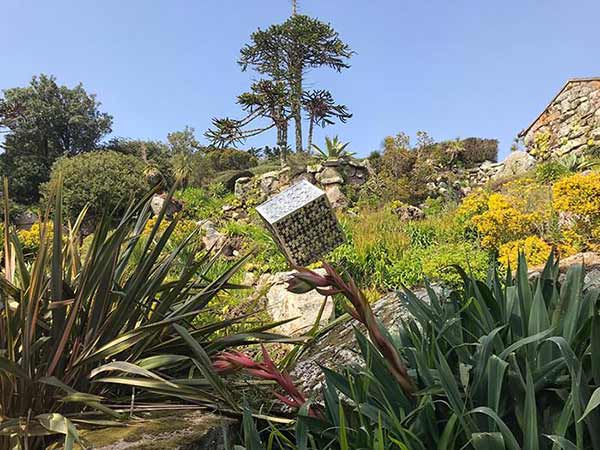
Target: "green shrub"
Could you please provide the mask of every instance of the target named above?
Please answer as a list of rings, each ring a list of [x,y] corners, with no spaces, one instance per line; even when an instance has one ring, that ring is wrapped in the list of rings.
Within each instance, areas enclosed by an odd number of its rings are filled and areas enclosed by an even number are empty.
[[[242,170],[257,166],[257,158],[249,153],[241,150],[227,148],[225,149],[220,149],[211,151],[204,156],[214,171],[219,172],[229,170]]]
[[[168,145],[163,142],[159,141],[139,140],[123,138],[113,138],[100,147],[101,150],[113,151],[137,157],[145,163],[146,176],[151,168],[157,171],[159,180],[162,178],[167,186],[171,186],[175,180],[175,176],[172,163],[172,152]]]
[[[562,178],[570,173],[569,169],[563,164],[561,162],[554,160],[550,160],[545,162],[538,164],[535,169],[535,176],[537,181],[541,183],[549,184]]]
[[[229,195],[221,184],[216,183],[203,188],[199,187],[190,187],[180,190],[175,193],[174,197],[183,203],[182,215],[186,218],[197,221],[207,219],[218,222],[222,215],[222,206],[231,202],[235,199],[230,193]]]
[[[89,204],[88,219],[95,220],[102,211],[113,211],[116,216],[123,213],[131,200],[140,198],[143,193],[148,189],[143,172],[144,164],[140,158],[112,151],[95,151],[68,158],[61,158],[54,164],[49,182],[44,188],[46,192],[53,189],[61,176],[63,181],[63,197],[65,211],[71,219],[75,218],[85,206]]]
[[[471,137],[461,140],[462,148],[458,157],[467,167],[473,167],[485,161],[491,161],[496,162],[498,155],[498,140],[494,139],[487,139],[472,137]]]
[[[405,227],[405,231],[410,240],[410,245],[415,248],[427,248],[436,242],[436,233],[437,231],[433,223],[427,222],[408,222]]]
[[[2,175],[9,177],[9,186],[11,198],[17,202],[28,205],[38,202],[40,198],[40,186],[48,180],[49,169],[46,165],[45,159],[34,154],[28,155],[17,155],[7,159],[5,153],[0,156],[2,163]]]
[[[436,216],[441,214],[447,206],[447,203],[444,198],[440,197],[435,198],[427,197],[421,207],[421,208],[427,217]]]

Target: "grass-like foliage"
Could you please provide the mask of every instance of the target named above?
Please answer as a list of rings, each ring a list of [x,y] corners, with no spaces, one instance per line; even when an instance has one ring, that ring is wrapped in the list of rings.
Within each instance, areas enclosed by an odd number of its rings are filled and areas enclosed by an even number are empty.
[[[64,434],[66,450],[77,440],[76,423],[107,423],[105,418],[118,419],[121,415],[115,405],[133,402],[132,389],[137,388],[135,400],[158,407],[170,397],[202,406],[219,404],[232,409],[239,409],[230,393],[212,370],[209,355],[230,345],[238,345],[277,337],[265,332],[268,326],[211,340],[211,335],[243,319],[233,319],[193,327],[192,322],[223,289],[234,288],[228,281],[244,262],[244,258],[211,277],[207,276],[218,256],[188,248],[195,241],[193,232],[175,246],[166,245],[177,224],[177,218],[164,226],[164,210],[154,220],[148,235],[147,228],[150,217],[149,194],[139,203],[132,204],[120,219],[106,214],[97,226],[91,243],[83,255],[79,241],[79,228],[85,214],[85,209],[74,223],[63,224],[62,195],[59,186],[43,221],[39,249],[32,260],[24,259],[21,244],[5,213],[4,236],[4,267],[0,277],[0,449],[30,449],[45,448],[50,435]],[[185,264],[173,264],[181,256]],[[49,234],[48,223],[53,223],[53,233]],[[106,406],[105,398],[111,401],[111,407]]]
[[[379,333],[367,324],[370,339],[355,331],[364,363],[363,367],[348,367],[338,373],[323,367],[326,379],[322,404],[309,406],[309,402],[299,409],[294,429],[272,425],[259,433],[249,416],[244,420],[246,450],[283,449],[404,449],[491,449],[529,450],[548,449],[600,449],[600,366],[597,355],[600,351],[600,318],[598,314],[599,289],[585,286],[583,266],[572,266],[560,284],[558,264],[551,255],[540,277],[530,280],[525,260],[521,254],[517,272],[501,278],[493,269],[485,282],[460,271],[463,281],[463,287],[444,297],[429,288],[429,300],[422,300],[408,290],[399,291],[399,299],[414,317],[402,325],[399,335],[393,336],[379,324]],[[378,341],[387,338],[404,361],[416,390],[410,393],[394,376],[397,365]],[[318,289],[327,289],[319,279]],[[309,408],[319,414],[308,414]]]

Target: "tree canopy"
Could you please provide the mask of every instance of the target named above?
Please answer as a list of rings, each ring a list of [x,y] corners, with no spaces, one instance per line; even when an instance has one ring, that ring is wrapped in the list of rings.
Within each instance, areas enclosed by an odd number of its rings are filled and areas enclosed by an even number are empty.
[[[93,150],[104,136],[111,132],[112,118],[109,114],[100,111],[100,104],[95,95],[87,93],[81,83],[72,88],[57,83],[55,77],[43,75],[33,77],[27,86],[7,89],[3,91],[3,96],[0,100],[0,130],[4,135],[4,143],[0,144],[4,150],[3,161],[4,170],[11,182],[14,199],[26,203],[35,202],[39,198],[38,185],[48,179],[52,164],[59,156],[70,156]]]
[[[244,71],[251,67],[261,74],[266,74],[278,81],[283,81],[287,84],[290,95],[289,102],[295,124],[295,137],[296,151],[301,151],[303,147],[302,132],[302,119],[301,114],[303,90],[303,78],[306,70],[313,68],[327,67],[339,71],[349,67],[348,60],[353,53],[349,46],[341,40],[338,33],[331,25],[305,15],[296,14],[281,24],[275,24],[264,30],[259,29],[252,34],[250,43],[245,45],[241,50],[240,58],[238,62]]]

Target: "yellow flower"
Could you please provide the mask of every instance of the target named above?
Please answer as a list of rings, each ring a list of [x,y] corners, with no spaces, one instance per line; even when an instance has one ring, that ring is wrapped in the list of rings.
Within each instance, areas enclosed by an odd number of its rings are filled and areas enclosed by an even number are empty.
[[[38,250],[40,245],[41,237],[41,228],[40,223],[37,222],[33,224],[29,230],[19,230],[17,233],[18,238],[24,250],[28,252],[34,252]],[[51,221],[46,224],[46,230],[48,242],[52,240],[53,232],[53,225]]]
[[[552,249],[552,247],[542,239],[537,236],[529,236],[528,238],[511,241],[500,246],[499,251],[499,262],[505,267],[515,268],[517,264],[519,251],[524,253],[529,266],[534,266],[543,264],[547,259]]]
[[[465,228],[469,228],[472,220],[475,216],[483,214],[488,208],[489,192],[481,190],[473,193],[464,198],[463,200],[456,210],[456,216],[457,222]]]
[[[514,207],[507,197],[499,193],[495,193],[489,196],[488,203],[488,210],[481,214],[474,216],[472,221],[482,237],[482,246],[489,248],[496,248],[500,245],[506,242],[522,238],[531,233],[534,225],[539,218],[537,214],[533,213],[524,213]]]
[[[557,210],[581,215],[589,217],[600,216],[600,172],[593,172],[586,174],[580,173],[561,179],[553,185],[554,206]]]

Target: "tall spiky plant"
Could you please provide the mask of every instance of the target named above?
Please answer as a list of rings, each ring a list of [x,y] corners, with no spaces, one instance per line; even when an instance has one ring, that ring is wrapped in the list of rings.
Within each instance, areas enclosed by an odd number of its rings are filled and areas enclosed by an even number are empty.
[[[165,225],[165,208],[160,213],[146,238],[141,237],[151,215],[149,200],[152,192],[139,202],[131,205],[123,217],[116,218],[107,213],[97,226],[87,253],[82,253],[79,232],[85,209],[74,224],[63,224],[61,187],[59,182],[42,221],[39,251],[30,263],[25,259],[15,231],[8,222],[7,193],[5,184],[4,272],[0,275],[0,449],[44,449],[49,436],[58,433],[65,434],[65,448],[69,449],[76,437],[74,424],[83,410],[115,418],[121,416],[102,402],[105,397],[117,403],[130,394],[132,386],[144,391],[141,396],[146,402],[161,404],[170,397],[204,406],[217,405],[236,410],[238,406],[229,391],[214,373],[208,355],[230,346],[280,337],[265,332],[269,325],[217,340],[211,340],[211,334],[243,319],[234,319],[196,327],[191,322],[224,288],[235,288],[228,281],[247,259],[243,258],[210,280],[207,273],[219,256],[199,252],[199,248],[183,251],[196,245],[195,231],[174,248],[167,245],[178,222],[177,218]],[[183,254],[186,260],[184,265],[173,263]],[[93,378],[108,371],[113,373],[103,379]],[[187,377],[199,378],[196,383],[185,383]],[[50,219],[53,223],[53,236],[48,233]],[[132,265],[133,253],[140,255]],[[87,415],[86,423],[95,417]]]
[[[530,279],[525,259],[521,254],[516,274],[509,271],[503,280],[493,267],[487,280],[478,280],[457,268],[463,279],[463,287],[443,296],[426,284],[429,299],[420,298],[406,288],[399,293],[399,299],[412,315],[402,323],[398,336],[387,336],[405,362],[416,389],[411,397],[394,377],[394,358],[379,347],[377,338],[368,339],[357,329],[355,333],[364,364],[335,371],[323,368],[325,379],[322,414],[315,417],[300,409],[293,428],[274,426],[267,428],[264,441],[257,431],[249,414],[244,417],[245,446],[247,450],[302,449],[332,449],[423,450],[427,449],[522,450],[600,450],[600,314],[600,288],[586,284],[582,264],[571,267],[563,280],[559,278],[559,265],[551,254],[541,275]],[[322,277],[305,271],[291,287],[345,292],[332,274]]]

